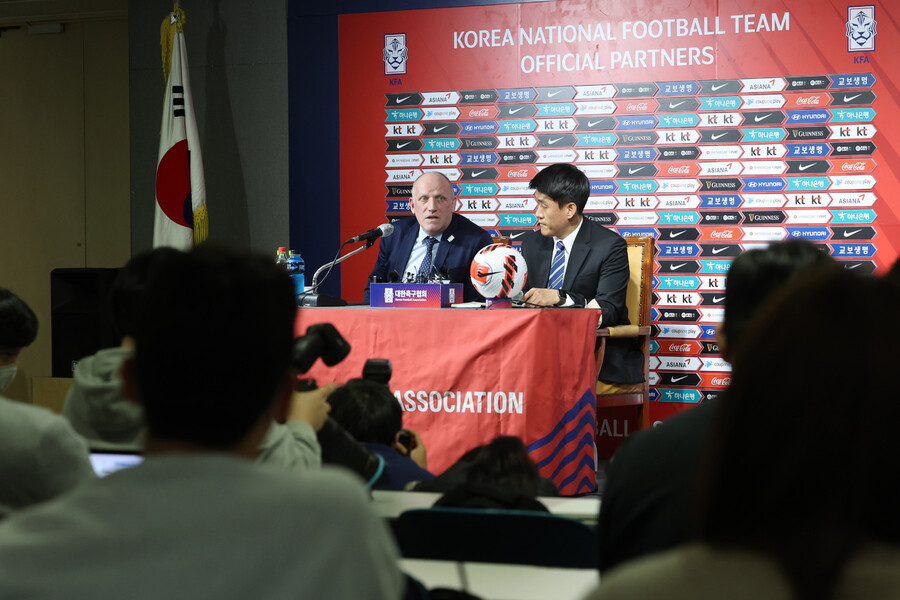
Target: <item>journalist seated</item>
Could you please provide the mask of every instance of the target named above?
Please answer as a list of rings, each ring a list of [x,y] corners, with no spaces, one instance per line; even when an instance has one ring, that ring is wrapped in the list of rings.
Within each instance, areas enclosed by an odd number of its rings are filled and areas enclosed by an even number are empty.
[[[292,281],[270,260],[203,245],[191,252],[176,255],[151,276],[139,316],[134,355],[122,362],[123,390],[128,397],[143,405],[146,424],[145,462],[81,486],[53,501],[12,515],[0,523],[0,596],[5,598],[130,599],[184,598],[218,600],[324,598],[354,600],[359,598],[396,599],[403,595],[404,583],[398,567],[396,549],[383,523],[371,512],[365,488],[349,472],[327,469],[295,473],[254,463],[259,446],[274,420],[283,420],[290,410],[294,381],[290,365],[295,309]]]
[[[426,446],[417,432],[402,428],[402,410],[397,400],[385,384],[365,379],[352,379],[332,393],[328,400],[331,406],[331,417],[365,447],[383,458],[390,482],[376,485],[377,489],[401,490],[416,482],[433,479],[434,475],[427,470]]]
[[[468,453],[440,477],[447,476],[447,483],[457,479],[435,505],[468,508],[498,508],[522,510],[547,511],[546,507],[536,499],[537,495],[558,495],[553,483],[541,477],[524,444],[519,437],[511,436],[499,436],[491,442]],[[457,478],[449,475],[458,470]]]
[[[80,360],[74,371],[74,381],[66,397],[62,412],[77,432],[87,439],[91,448],[140,451],[145,430],[144,407],[127,399],[123,390],[122,367],[124,361],[132,355],[139,321],[139,312],[151,275],[168,261],[178,257],[179,251],[165,246],[137,254],[120,269],[110,291],[110,306],[114,324],[121,341],[119,347],[107,348]],[[323,400],[334,387],[328,386],[320,390],[294,395],[293,403],[284,423],[273,423],[259,446],[257,460],[262,463],[298,471],[317,469],[321,466],[321,450],[315,434],[326,420],[328,407]]]
[[[0,287],[0,517],[17,509],[48,500],[95,478],[88,454],[87,443],[72,429],[67,420],[44,408],[2,397],[16,376],[20,351],[31,344],[37,336],[38,320],[31,308],[12,291]]]

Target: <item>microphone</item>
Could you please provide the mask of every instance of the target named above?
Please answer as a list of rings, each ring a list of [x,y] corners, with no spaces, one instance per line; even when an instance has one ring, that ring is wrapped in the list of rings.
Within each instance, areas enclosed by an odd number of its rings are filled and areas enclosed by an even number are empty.
[[[388,278],[388,282],[392,283],[396,283],[400,282],[400,277],[399,273],[395,270],[392,270],[389,274]]]
[[[394,226],[390,223],[386,223],[357,236],[350,238],[346,243],[354,243],[362,241],[367,241],[376,239],[380,237],[386,237],[392,234],[394,230]]]

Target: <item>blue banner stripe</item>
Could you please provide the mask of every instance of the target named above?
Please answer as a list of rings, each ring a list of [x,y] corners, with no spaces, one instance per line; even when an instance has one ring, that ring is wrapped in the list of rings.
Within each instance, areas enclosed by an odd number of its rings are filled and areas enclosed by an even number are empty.
[[[569,411],[567,411],[559,422],[548,435],[534,442],[527,447],[527,451],[531,452],[540,448],[553,440],[563,427],[578,414],[579,414],[586,405],[593,409],[595,400],[592,390],[588,389]]]
[[[560,482],[557,483],[557,488],[562,489],[575,480],[583,467],[589,467],[594,474],[596,472],[592,455],[586,456],[578,463],[578,468],[569,476]],[[592,485],[590,489],[594,489]]]
[[[575,428],[564,436],[550,454],[535,465],[540,469],[553,462],[561,452],[569,452],[566,456],[560,463],[549,478],[553,479],[559,470],[565,463],[574,459],[574,455],[581,450],[580,446],[572,448],[570,444],[578,443],[578,436],[582,434],[583,429],[586,427],[590,429],[590,434],[587,439],[590,444],[595,426],[595,419],[589,413],[585,413],[583,418],[577,423]]]

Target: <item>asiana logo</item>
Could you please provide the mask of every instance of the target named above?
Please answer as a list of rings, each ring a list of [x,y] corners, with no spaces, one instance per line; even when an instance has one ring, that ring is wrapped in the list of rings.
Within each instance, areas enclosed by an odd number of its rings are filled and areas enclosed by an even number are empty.
[[[846,24],[846,35],[848,42],[848,51],[852,52],[871,51],[875,50],[876,23],[875,16],[875,5],[866,5],[864,6],[848,6],[848,20]]]

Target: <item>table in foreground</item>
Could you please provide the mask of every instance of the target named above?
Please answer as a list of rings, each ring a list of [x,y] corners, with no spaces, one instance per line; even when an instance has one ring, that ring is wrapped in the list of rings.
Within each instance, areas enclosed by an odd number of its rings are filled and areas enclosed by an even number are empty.
[[[367,358],[389,358],[394,369],[390,384],[404,411],[404,426],[417,430],[426,444],[430,471],[440,474],[464,453],[503,434],[521,437],[542,475],[552,480],[563,495],[595,490],[594,442],[596,369],[594,359],[595,330],[601,311],[590,309],[510,309],[502,310],[436,309],[375,309],[364,307],[300,309],[294,330],[301,336],[312,323],[331,322],[353,347],[348,358],[331,368],[318,361],[307,375],[322,383],[360,377]]]
[[[402,512],[407,510],[429,508],[441,497],[441,493],[431,492],[416,492],[373,490],[371,506],[377,515],[386,519],[397,519]],[[578,520],[588,525],[596,526],[601,501],[598,496],[574,497],[537,497],[538,501],[545,505],[551,514],[562,516]]]
[[[594,569],[573,569],[538,567],[530,565],[514,565],[510,564],[459,562],[401,558],[399,562],[402,570],[419,580],[429,589],[440,587],[463,590],[487,600],[544,600],[551,598],[558,600],[580,599],[597,586],[600,580],[598,571]]]

